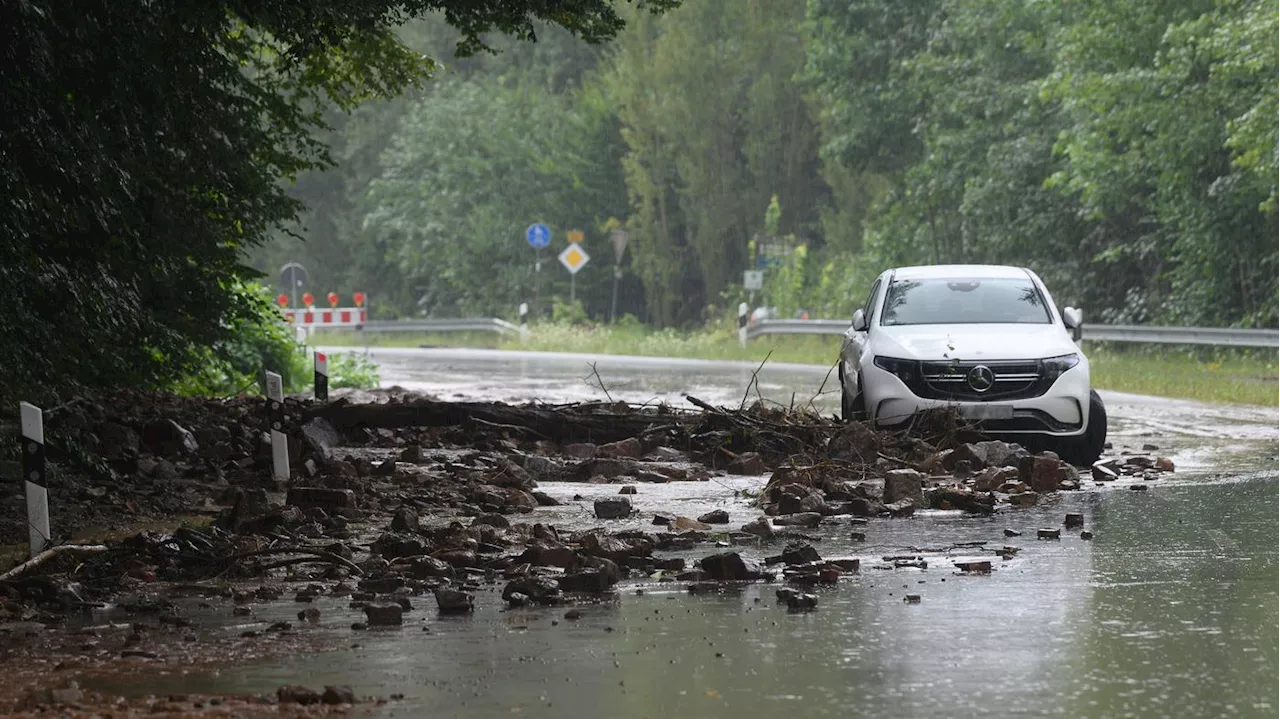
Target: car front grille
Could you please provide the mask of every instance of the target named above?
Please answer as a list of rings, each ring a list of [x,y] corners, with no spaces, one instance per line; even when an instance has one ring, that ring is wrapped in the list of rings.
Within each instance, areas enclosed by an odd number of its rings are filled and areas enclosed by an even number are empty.
[[[918,373],[907,384],[913,393],[922,398],[941,400],[981,402],[988,401],[1002,401],[1033,398],[1043,395],[1051,384],[1042,370],[1039,360],[1022,361],[987,361],[921,362]],[[990,370],[990,388],[979,392],[970,380],[976,368],[981,366]]]

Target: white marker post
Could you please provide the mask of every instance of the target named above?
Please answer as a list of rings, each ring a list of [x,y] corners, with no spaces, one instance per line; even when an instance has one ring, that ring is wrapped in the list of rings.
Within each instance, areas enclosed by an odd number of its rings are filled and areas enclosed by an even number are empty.
[[[744,349],[747,345],[747,330],[748,304],[742,301],[738,308],[738,333],[740,344]]]
[[[327,356],[323,353],[319,352],[314,352],[314,396],[317,401],[327,401],[328,397],[328,389],[329,377]]]
[[[273,464],[273,477],[287,481],[290,477],[289,458],[287,438],[283,431],[284,417],[282,377],[277,373],[265,372],[268,403],[268,415],[271,428],[271,440]]]
[[[42,410],[26,402],[20,402],[22,455],[29,534],[29,555],[34,558],[52,544],[49,516],[44,444]]]
[[[520,334],[522,345],[525,341],[528,333],[528,316],[529,306],[527,302],[522,302],[519,306]]]

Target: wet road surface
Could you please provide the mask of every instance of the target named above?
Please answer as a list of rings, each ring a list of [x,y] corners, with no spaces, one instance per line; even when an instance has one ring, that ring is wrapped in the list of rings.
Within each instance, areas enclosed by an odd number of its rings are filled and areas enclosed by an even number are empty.
[[[432,599],[417,597],[402,629],[352,633],[348,624],[364,618],[341,601],[321,600],[322,623],[354,646],[343,650],[198,674],[103,686],[151,693],[272,691],[283,683],[348,684],[360,695],[405,695],[377,711],[384,716],[690,717],[867,716],[1276,716],[1277,536],[1276,410],[1267,408],[1227,407],[1106,393],[1116,451],[1152,443],[1178,463],[1178,473],[1139,492],[1122,485],[1052,497],[1037,507],[978,518],[928,511],[913,518],[827,525],[809,532],[823,558],[859,556],[863,570],[832,588],[818,590],[818,610],[792,614],[772,596],[779,584],[757,584],[713,594],[687,595],[683,583],[624,582],[614,603],[585,607],[579,621],[563,619],[564,608],[504,610],[500,584],[480,595],[474,617],[438,618]],[[602,398],[586,381],[589,357],[447,350],[377,350],[385,384],[430,392],[444,399],[537,399],[550,403]],[[755,366],[682,360],[601,357],[597,368],[615,400],[682,402],[683,393],[736,407]],[[759,489],[765,476],[639,486],[637,529],[657,510],[693,515],[718,507],[729,510],[733,527],[759,515],[737,491]],[[823,380],[826,369],[778,364],[760,371],[760,392],[773,401],[808,403]],[[618,491],[610,485],[544,484],[541,488],[567,503],[533,515],[563,526],[592,527],[591,500]],[[962,576],[951,562],[979,551],[953,545],[979,541],[1021,548],[988,576]],[[1035,539],[1037,527],[1060,527],[1066,512],[1083,512],[1091,542],[1068,529],[1058,541]],[[880,557],[907,552],[925,557],[928,569],[885,569]],[[298,606],[285,602],[261,606],[257,620],[289,619]],[[757,558],[780,551],[776,545],[735,548]],[[814,405],[831,412],[838,394],[814,398]],[[693,561],[713,550],[705,547],[682,555]]]

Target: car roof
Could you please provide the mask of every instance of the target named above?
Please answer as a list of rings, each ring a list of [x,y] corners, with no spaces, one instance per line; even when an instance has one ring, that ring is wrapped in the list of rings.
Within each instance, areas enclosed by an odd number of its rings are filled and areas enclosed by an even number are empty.
[[[1006,278],[1029,279],[1029,273],[1026,269],[1012,266],[968,264],[914,266],[897,268],[892,271],[894,279],[950,279],[965,278],[988,279]]]

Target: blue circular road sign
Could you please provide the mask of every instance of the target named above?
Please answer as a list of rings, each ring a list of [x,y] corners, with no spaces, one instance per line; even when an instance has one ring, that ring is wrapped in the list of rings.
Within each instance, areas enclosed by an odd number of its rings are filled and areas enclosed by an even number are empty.
[[[529,244],[536,249],[544,248],[550,244],[551,234],[549,229],[545,224],[539,223],[534,223],[527,228],[526,233],[526,238]]]

